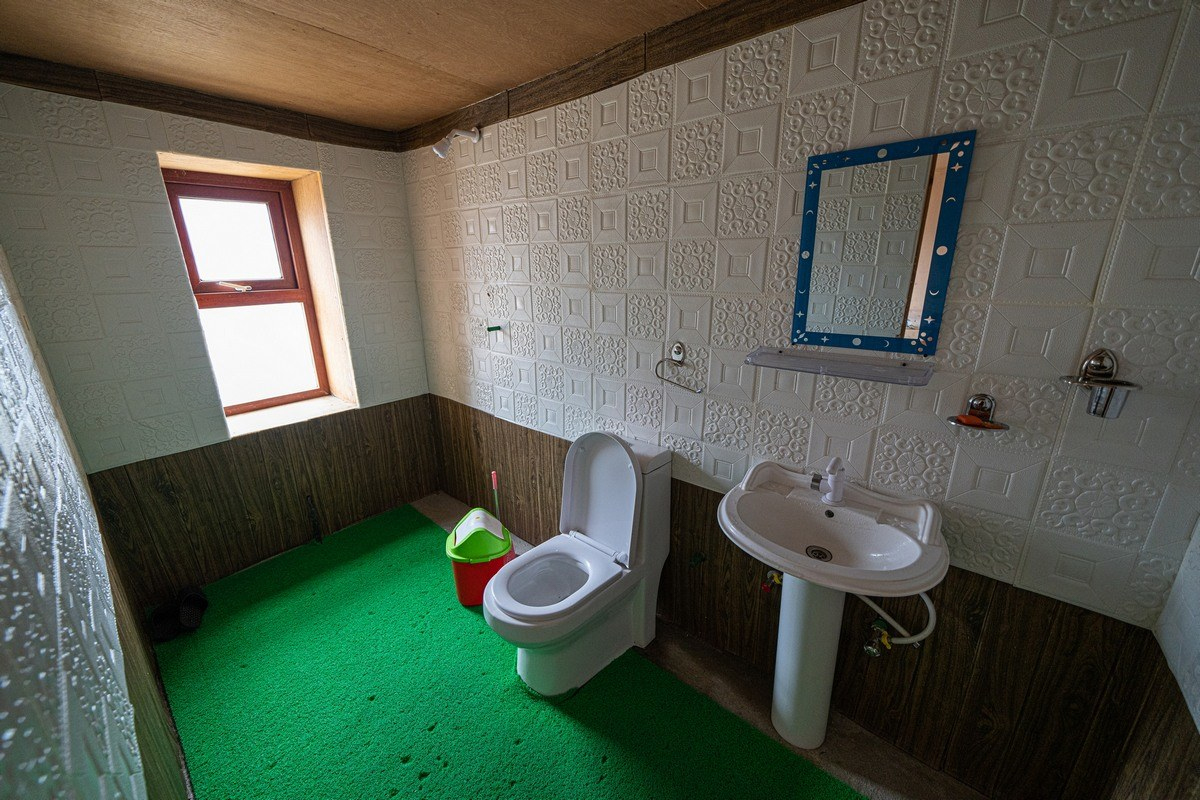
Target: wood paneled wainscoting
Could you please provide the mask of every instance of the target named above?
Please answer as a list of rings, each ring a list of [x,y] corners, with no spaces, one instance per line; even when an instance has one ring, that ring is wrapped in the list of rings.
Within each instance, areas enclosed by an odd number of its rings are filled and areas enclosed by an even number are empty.
[[[953,567],[945,581],[930,593],[939,613],[938,629],[920,648],[899,647],[874,660],[861,651],[875,613],[851,597],[846,604],[834,694],[834,707],[869,731],[990,797],[1095,800],[1146,798],[1178,800],[1200,797],[1200,736],[1150,631]],[[716,525],[718,493],[676,480],[672,490],[671,552],[665,568],[658,603],[659,616],[766,673],[772,671],[780,593],[761,590],[767,568],[733,546]],[[500,471],[502,515],[513,532],[537,544],[557,533],[562,467],[569,443],[443,398],[432,397],[435,435],[442,448],[441,489],[471,505],[490,505],[489,470]],[[887,609],[900,620],[923,620],[924,609],[916,597],[885,601]]]
[[[247,435],[194,450],[125,465],[89,476],[105,539],[135,607],[142,608],[171,599],[182,587],[206,584],[363,519],[431,493],[438,488],[438,447],[432,427],[429,394],[387,404],[341,413]]]
[[[183,800],[190,796],[186,764],[158,673],[157,662],[143,626],[144,608],[172,598],[181,587],[208,583],[365,518],[435,492],[440,469],[431,420],[431,396],[427,395],[251,434],[195,450],[126,465],[88,476],[105,540],[117,620],[149,796],[163,800]]]
[[[147,797],[153,800],[188,800],[192,795],[189,775],[173,717],[162,686],[155,654],[144,626],[142,611],[131,604],[121,573],[109,558],[107,563],[118,635],[124,658],[125,678],[134,714],[135,729],[146,785]]]

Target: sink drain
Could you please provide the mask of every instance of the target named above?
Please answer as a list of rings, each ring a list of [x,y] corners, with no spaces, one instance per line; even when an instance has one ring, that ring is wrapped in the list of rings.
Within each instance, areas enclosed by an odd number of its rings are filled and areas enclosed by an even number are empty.
[[[810,546],[805,549],[805,554],[809,557],[816,560],[824,562],[832,560],[832,555],[829,550],[822,547],[814,546]]]

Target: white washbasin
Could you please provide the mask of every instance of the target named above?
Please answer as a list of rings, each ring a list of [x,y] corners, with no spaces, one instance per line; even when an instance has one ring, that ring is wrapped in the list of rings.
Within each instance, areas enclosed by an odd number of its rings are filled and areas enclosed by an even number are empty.
[[[787,574],[835,590],[878,596],[912,595],[936,586],[947,574],[949,560],[938,509],[929,501],[900,499],[847,483],[842,507],[822,503],[821,493],[811,488],[811,475],[796,473],[770,461],[754,466],[739,485],[725,495],[718,509],[718,522],[729,539],[749,555]]]

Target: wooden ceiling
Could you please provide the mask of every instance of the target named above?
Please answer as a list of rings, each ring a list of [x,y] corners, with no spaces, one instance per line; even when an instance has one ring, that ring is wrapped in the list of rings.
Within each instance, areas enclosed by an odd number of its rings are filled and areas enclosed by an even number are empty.
[[[149,80],[382,129],[400,129],[441,116],[509,88],[553,72],[625,40],[700,11],[718,0],[329,0],[56,0],[46,3],[23,0],[0,0],[0,51]]]

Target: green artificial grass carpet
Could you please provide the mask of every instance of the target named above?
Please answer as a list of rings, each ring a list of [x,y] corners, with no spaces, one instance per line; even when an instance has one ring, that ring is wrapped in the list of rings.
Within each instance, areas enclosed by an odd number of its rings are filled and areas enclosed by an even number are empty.
[[[489,630],[479,609],[464,609],[457,602],[441,529],[410,507],[399,508],[353,526],[321,543],[302,547],[207,587],[210,606],[200,631],[157,647],[161,669],[199,800],[267,798],[747,798],[772,795],[794,798],[858,798],[858,794],[632,651],[625,654],[570,698],[554,702],[531,695],[515,673],[515,649]]]

